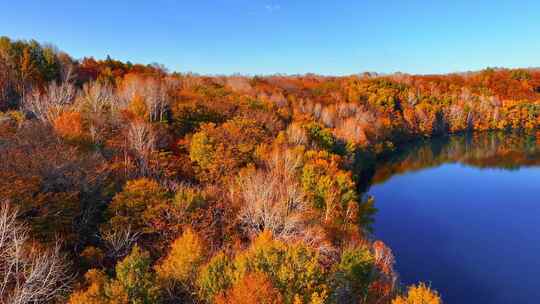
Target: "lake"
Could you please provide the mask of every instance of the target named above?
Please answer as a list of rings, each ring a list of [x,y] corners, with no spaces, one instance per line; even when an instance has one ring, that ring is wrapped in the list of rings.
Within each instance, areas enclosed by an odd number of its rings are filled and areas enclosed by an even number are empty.
[[[535,303],[540,295],[540,154],[539,150],[540,144],[534,136],[518,134],[484,133],[478,134],[445,137],[408,145],[377,163],[368,193],[375,197],[377,210],[373,226],[375,238],[382,240],[393,249],[396,259],[396,268],[400,275],[402,283],[407,285],[422,281],[426,282],[441,293],[444,303]]]

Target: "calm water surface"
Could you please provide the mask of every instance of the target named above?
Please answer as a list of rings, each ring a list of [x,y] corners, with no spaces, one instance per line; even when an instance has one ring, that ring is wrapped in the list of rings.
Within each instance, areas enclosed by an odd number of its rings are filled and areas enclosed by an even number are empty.
[[[374,232],[376,237],[382,240],[392,248],[396,257],[396,267],[404,284],[411,284],[420,281],[428,282],[443,295],[444,303],[536,303],[540,295],[540,159],[539,144],[534,137],[521,135],[477,134],[473,136],[455,136],[414,145],[400,151],[385,161],[378,164],[368,193],[375,196],[378,211],[375,217]]]

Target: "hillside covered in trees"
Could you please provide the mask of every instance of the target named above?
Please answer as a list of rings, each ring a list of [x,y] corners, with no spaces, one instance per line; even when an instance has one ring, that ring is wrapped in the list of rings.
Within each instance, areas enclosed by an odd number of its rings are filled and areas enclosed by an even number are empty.
[[[404,74],[382,75],[367,74],[338,77],[311,75],[285,76],[204,76],[169,72],[163,67],[89,58],[75,59],[53,47],[30,41],[15,41],[2,36],[0,48],[0,303],[232,303],[440,303],[439,295],[424,284],[408,287],[400,286],[391,249],[370,235],[370,224],[375,209],[374,200],[361,194],[362,172],[373,165],[377,158],[412,140],[451,133],[488,130],[537,132],[540,122],[540,69],[492,69],[460,74],[416,76]]]

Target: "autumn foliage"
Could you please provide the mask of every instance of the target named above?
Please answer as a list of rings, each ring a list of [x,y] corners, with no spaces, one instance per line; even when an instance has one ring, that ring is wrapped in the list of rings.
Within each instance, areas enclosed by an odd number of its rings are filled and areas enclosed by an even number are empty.
[[[403,296],[399,296],[393,300],[392,299],[392,304],[438,304],[442,303],[440,296],[428,286],[422,283],[421,283],[416,286],[412,286],[408,288],[407,294]]]
[[[81,114],[77,112],[67,112],[60,115],[53,123],[55,131],[61,136],[70,139],[76,139],[80,138],[83,134],[83,123]]]
[[[476,72],[444,75],[370,74],[335,77],[308,74],[292,76],[206,76],[168,72],[163,66],[126,63],[110,58],[76,60],[59,51],[32,41],[15,41],[2,36],[0,48],[0,202],[10,202],[28,234],[24,244],[36,244],[34,257],[53,255],[69,259],[70,271],[62,268],[62,275],[71,278],[72,294],[67,294],[63,279],[56,280],[62,292],[49,297],[74,303],[440,303],[440,297],[425,285],[414,286],[401,296],[392,250],[370,233],[375,200],[362,194],[365,184],[385,179],[391,172],[402,172],[415,167],[415,155],[435,153],[419,147],[404,162],[391,163],[374,174],[375,161],[414,140],[459,132],[502,131],[537,133],[540,122],[540,71],[535,69],[487,69]],[[508,152],[492,143],[474,142],[476,146],[492,146],[500,155]],[[438,158],[452,159],[452,150],[439,151]],[[539,145],[536,139],[524,143],[504,142],[508,144]],[[482,165],[472,152],[467,162]]]
[[[232,304],[236,303],[241,304],[279,304],[283,303],[281,295],[277,289],[273,287],[271,282],[263,273],[254,273],[247,275],[223,294],[216,297],[215,302],[217,304]]]

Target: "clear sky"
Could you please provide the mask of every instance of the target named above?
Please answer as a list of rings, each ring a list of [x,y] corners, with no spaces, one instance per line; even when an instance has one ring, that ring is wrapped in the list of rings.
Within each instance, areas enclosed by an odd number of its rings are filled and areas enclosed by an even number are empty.
[[[77,58],[88,56],[103,58],[108,54],[117,59],[143,63],[159,62],[174,71],[208,74],[228,74],[313,73],[336,75],[359,73],[364,71],[422,73],[442,73],[473,70],[489,67],[521,67],[540,66],[540,1],[452,0],[371,0],[163,0],[88,0],[84,1],[64,0],[0,0],[0,35],[52,43]]]

